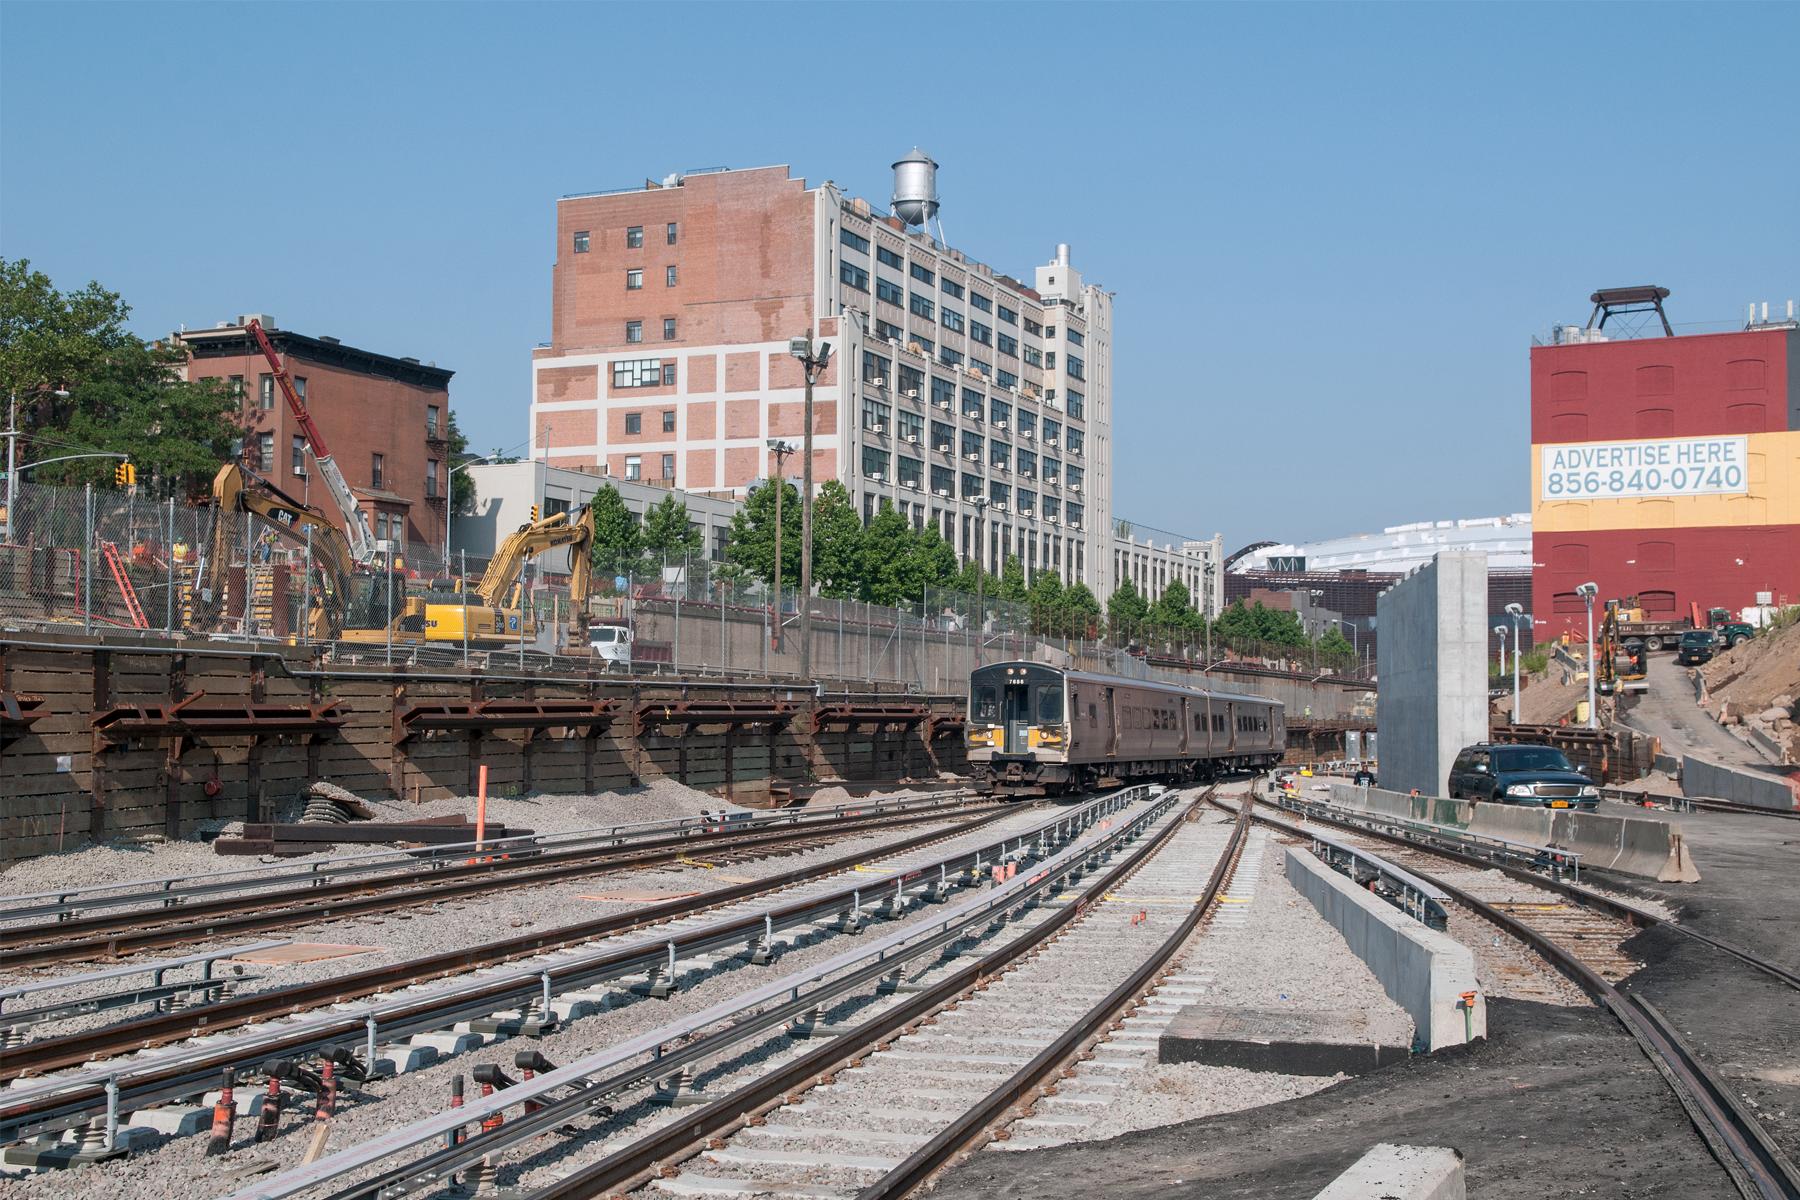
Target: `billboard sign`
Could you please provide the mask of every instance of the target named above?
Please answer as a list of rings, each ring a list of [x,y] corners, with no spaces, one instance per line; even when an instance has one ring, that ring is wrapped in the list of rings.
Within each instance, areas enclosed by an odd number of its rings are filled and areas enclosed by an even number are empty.
[[[1743,494],[1748,491],[1748,437],[1738,435],[1612,442],[1542,444],[1539,448],[1541,469],[1540,500],[1547,501],[1625,499],[1652,497]]]

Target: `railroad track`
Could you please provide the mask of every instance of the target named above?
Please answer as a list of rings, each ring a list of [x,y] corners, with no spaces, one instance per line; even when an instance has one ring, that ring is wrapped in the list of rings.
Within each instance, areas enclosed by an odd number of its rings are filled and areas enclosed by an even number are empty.
[[[118,957],[147,950],[189,946],[198,940],[244,935],[469,898],[489,893],[673,863],[698,854],[715,861],[731,861],[784,849],[802,849],[851,834],[945,820],[949,815],[1003,812],[1005,805],[977,803],[960,796],[895,812],[880,805],[858,806],[841,816],[811,822],[759,821],[742,828],[704,828],[640,841],[568,848],[503,846],[504,854],[477,855],[470,846],[451,859],[440,853],[420,865],[403,867],[378,878],[309,879],[298,886],[189,899],[219,886],[200,884],[155,889],[125,910],[0,926],[0,970]],[[305,870],[284,873],[307,878]]]
[[[359,1072],[378,1073],[378,1047],[467,1020],[491,1021],[496,1034],[534,1031],[553,1023],[554,997],[622,986],[618,981],[641,975],[647,995],[667,994],[690,971],[745,957],[760,964],[776,956],[780,937],[827,922],[852,932],[883,906],[945,891],[954,883],[1101,819],[1133,801],[1140,788],[1056,811],[1027,830],[920,858],[913,853],[952,839],[974,837],[1005,814],[1031,811],[1012,804],[945,829],[920,833],[874,851],[803,866],[768,879],[672,900],[631,912],[171,1013],[159,1013],[128,1024],[0,1049],[0,1079],[15,1082],[0,1092],[0,1143],[43,1137],[103,1117],[112,1128],[122,1113],[201,1093],[229,1069],[252,1074],[271,1059],[360,1048]],[[121,1057],[143,1048],[165,1045],[203,1033],[204,1041],[132,1058]],[[898,859],[905,865],[887,874],[856,874],[867,862]],[[420,983],[453,975],[466,977],[443,987],[420,989]],[[217,1032],[257,1023],[240,1037],[217,1039]],[[86,1065],[69,1075],[33,1080],[30,1076]]]
[[[1305,815],[1365,836],[1406,847],[1407,870],[1443,890],[1461,906],[1525,944],[1617,1018],[1665,1078],[1694,1125],[1742,1195],[1752,1200],[1795,1200],[1800,1197],[1800,1173],[1737,1094],[1696,1053],[1692,1045],[1649,1000],[1617,984],[1637,966],[1617,951],[1620,927],[1657,927],[1671,930],[1723,952],[1799,990],[1800,976],[1741,948],[1635,908],[1577,884],[1472,858],[1440,847],[1420,847],[1400,836],[1369,830],[1353,821],[1319,817],[1310,807]],[[1504,874],[1562,894],[1578,907],[1489,900],[1481,887],[1430,872],[1424,864],[1434,858]],[[1239,807],[1261,822],[1305,838],[1304,827],[1254,811],[1258,801],[1249,796]]]
[[[587,1162],[559,1161],[514,1192],[540,1200],[612,1195],[635,1188],[675,1195],[745,1194],[765,1190],[812,1195],[897,1196],[913,1190],[1037,1098],[1055,1094],[1057,1076],[1129,1015],[1134,1000],[1157,983],[1211,908],[1243,849],[1249,814],[1230,827],[1197,823],[1201,800],[1182,805],[1165,793],[1072,841],[1037,845],[1015,877],[925,923],[671,1027],[487,1095],[482,1099],[245,1188],[237,1200],[320,1194],[336,1198],[394,1196],[441,1187],[460,1171],[465,1189],[493,1185],[504,1151],[527,1144],[553,1161],[566,1156],[542,1135],[560,1129],[599,1149]],[[796,1051],[746,1069],[746,1047],[786,1031]],[[615,1114],[613,1107],[656,1080],[675,1111],[639,1104]],[[1183,895],[1180,905],[1131,904],[1151,892]],[[431,1147],[422,1158],[394,1166],[398,1151]],[[692,1083],[711,1074],[721,1086],[694,1093]]]

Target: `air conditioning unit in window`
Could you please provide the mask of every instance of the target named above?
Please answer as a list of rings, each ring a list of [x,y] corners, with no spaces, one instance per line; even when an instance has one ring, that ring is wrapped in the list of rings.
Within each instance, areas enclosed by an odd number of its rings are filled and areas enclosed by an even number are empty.
[[[1003,501],[997,501],[992,503],[992,507],[997,511],[1002,512],[1008,512],[1009,508],[1007,503]]]
[[[1078,483],[1071,483],[1068,489],[1075,493],[1080,493],[1082,490],[1082,485]]]
[[[993,469],[1001,473],[1008,473],[1008,468],[1005,463],[994,463],[992,465]]]
[[[910,388],[905,391],[905,395],[911,399],[918,399],[920,394],[919,390],[916,388]]]
[[[1028,440],[1034,440],[1035,436],[1034,432],[1030,430],[1022,429],[1018,435],[1021,439]]]
[[[905,481],[904,486],[912,490],[917,491],[921,490],[921,485],[918,480],[914,479]]]
[[[980,454],[977,452],[971,452],[964,455],[968,461],[979,463],[980,461]]]
[[[870,431],[876,434],[883,434],[887,431],[884,424],[880,422],[874,422],[869,427]]]
[[[876,471],[869,474],[867,478],[876,483],[881,483],[885,482],[885,477],[884,472]]]
[[[1043,519],[1047,524],[1055,525],[1059,523],[1059,519],[1054,515],[1047,515]]]
[[[949,498],[952,494],[949,489],[935,489],[935,495],[941,498]]]
[[[919,438],[917,434],[908,433],[905,438],[907,443],[915,445],[919,443]]]
[[[995,430],[1005,430],[1010,426],[1006,420],[997,420],[993,423]]]
[[[883,377],[877,376],[869,379],[867,383],[876,388],[885,389],[887,385],[887,380]]]

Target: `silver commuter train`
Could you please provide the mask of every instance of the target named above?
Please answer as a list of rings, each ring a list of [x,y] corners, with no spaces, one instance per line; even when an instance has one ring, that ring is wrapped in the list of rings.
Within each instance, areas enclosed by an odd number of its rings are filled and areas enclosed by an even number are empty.
[[[1039,796],[1150,777],[1180,782],[1211,778],[1226,770],[1271,767],[1281,760],[1286,746],[1283,704],[1267,698],[1060,669],[1046,664],[1014,661],[980,667],[971,673],[966,744],[979,789],[988,794]]]

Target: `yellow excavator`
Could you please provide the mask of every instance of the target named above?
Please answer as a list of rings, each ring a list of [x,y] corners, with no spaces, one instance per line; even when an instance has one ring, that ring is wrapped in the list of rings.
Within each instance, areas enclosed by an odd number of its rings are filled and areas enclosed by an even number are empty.
[[[583,509],[576,520],[570,521],[568,513],[557,513],[518,528],[504,540],[471,595],[408,596],[395,622],[396,641],[403,635],[413,640],[456,643],[483,648],[502,648],[534,641],[538,632],[534,616],[523,608],[521,571],[525,563],[557,548],[568,548],[572,622],[579,622],[585,612],[591,579],[591,552],[594,530],[591,509]],[[386,636],[386,629],[347,632],[346,641],[378,641]]]
[[[289,495],[267,479],[234,463],[221,467],[211,487],[215,516],[213,533],[195,572],[189,623],[197,631],[216,631],[228,607],[227,596],[237,523],[226,519],[228,513],[243,512],[252,517],[256,525],[271,531],[298,549],[310,545],[314,575],[306,632],[314,640],[330,640],[343,636],[352,567],[350,548],[344,533],[318,510]]]

